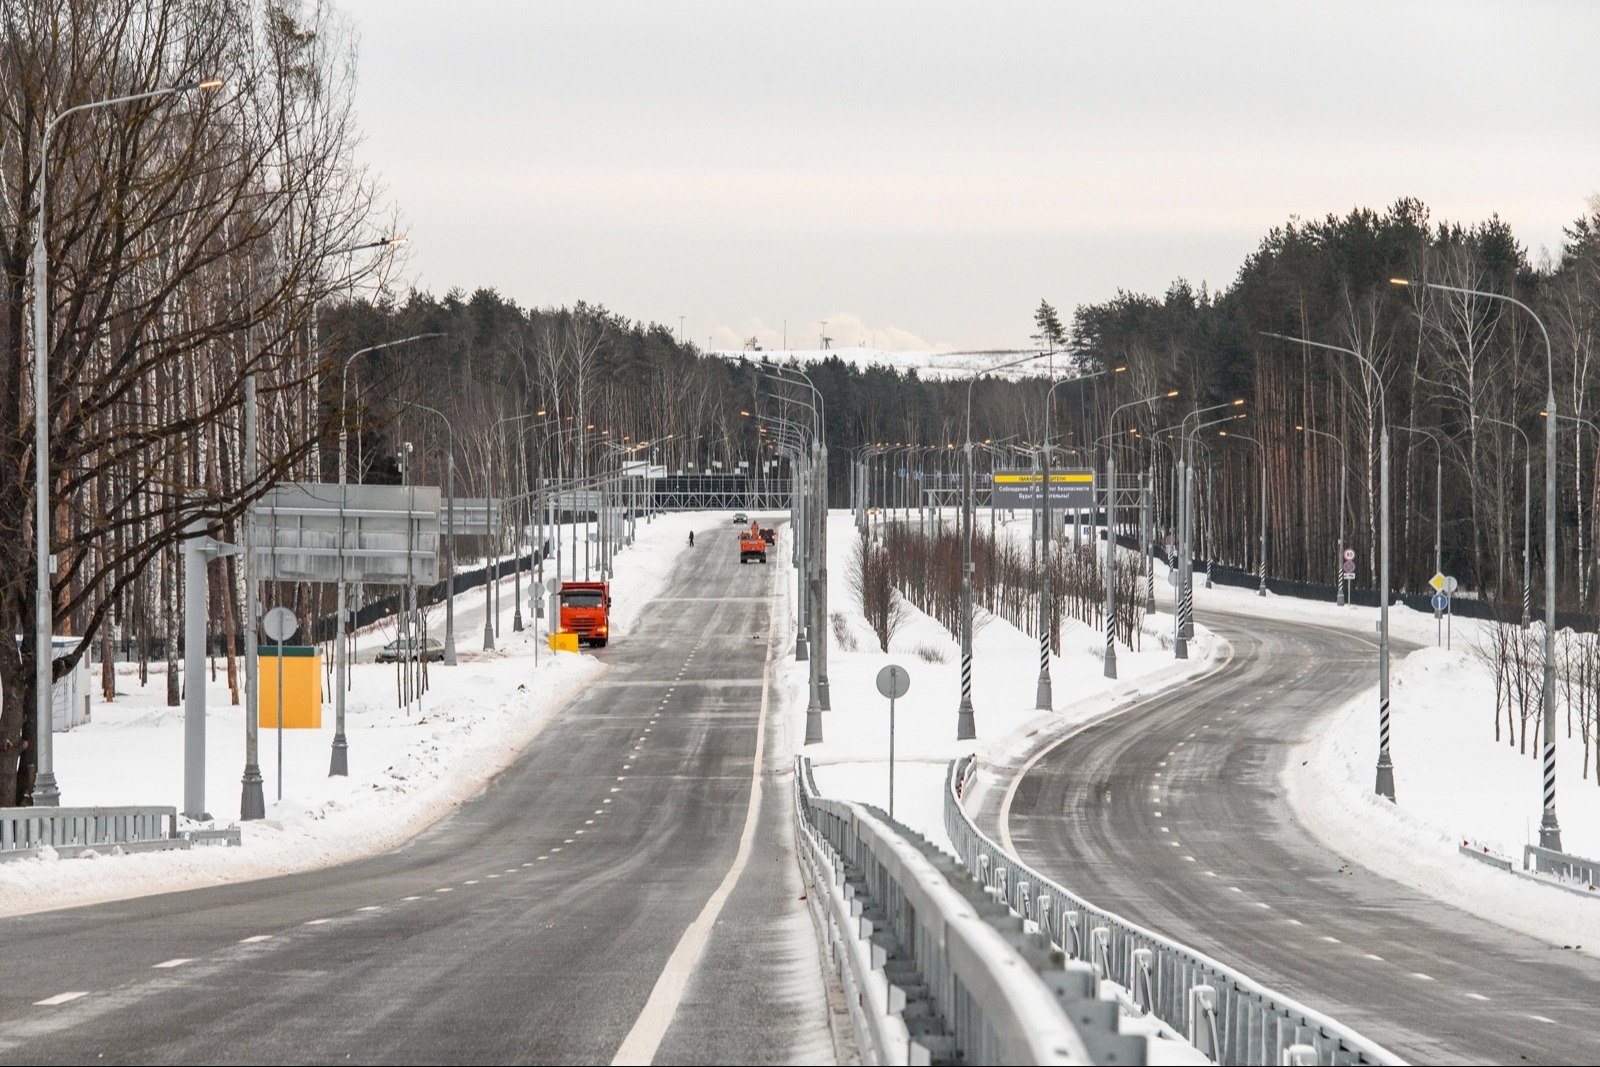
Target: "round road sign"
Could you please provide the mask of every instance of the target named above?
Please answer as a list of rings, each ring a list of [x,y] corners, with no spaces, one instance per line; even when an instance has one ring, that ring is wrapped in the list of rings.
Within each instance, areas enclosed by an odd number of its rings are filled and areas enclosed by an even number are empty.
[[[1343,553],[1343,559],[1347,562],[1354,562],[1356,558],[1356,551],[1352,548],[1346,548]]]
[[[1447,594],[1454,594],[1459,586],[1456,578],[1447,576],[1444,581],[1443,592]]]
[[[559,592],[562,584],[560,578],[552,577],[545,582],[546,588],[548,593],[555,594]]]
[[[876,683],[878,691],[887,698],[894,699],[904,696],[909,688],[909,677],[905,669],[897,665],[890,665],[881,669],[876,676]]]
[[[262,619],[262,627],[269,638],[280,643],[292,637],[299,627],[296,617],[290,609],[281,606],[270,609]]]
[[[1432,598],[1431,602],[1434,610],[1440,612],[1444,611],[1448,606],[1449,598],[1443,593],[1436,593]]]
[[[1356,563],[1352,560],[1348,560],[1342,564],[1342,573],[1349,575],[1353,575],[1356,571]]]

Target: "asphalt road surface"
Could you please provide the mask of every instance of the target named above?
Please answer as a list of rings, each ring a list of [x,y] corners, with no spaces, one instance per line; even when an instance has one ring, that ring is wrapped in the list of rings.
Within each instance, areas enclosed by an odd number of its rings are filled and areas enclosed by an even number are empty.
[[[662,1062],[827,1062],[835,1056],[827,1005],[788,830],[786,760],[776,756],[768,711],[760,802],[752,804],[771,626],[771,567],[740,566],[734,530],[705,530],[635,630],[599,652],[611,669],[544,729],[523,756],[472,801],[400,850],[335,869],[0,921],[0,1053],[6,1062],[285,1063],[344,1061],[398,1063],[611,1062],[630,1033],[629,1054]],[[660,981],[670,959],[700,963]],[[722,908],[710,924],[706,908],[715,895]]]
[[[1199,949],[1344,1024],[1416,1063],[1600,1063],[1600,1039],[1591,1014],[1600,999],[1600,961],[1504,929],[1349,863],[1310,839],[1296,824],[1277,781],[1290,746],[1313,734],[1320,719],[1375,679],[1375,639],[1305,624],[1207,611],[1205,622],[1232,642],[1236,654],[1226,667],[1200,681],[1083,728],[1048,753],[1019,781],[1008,816],[1012,840],[1021,858],[1090,901]]]

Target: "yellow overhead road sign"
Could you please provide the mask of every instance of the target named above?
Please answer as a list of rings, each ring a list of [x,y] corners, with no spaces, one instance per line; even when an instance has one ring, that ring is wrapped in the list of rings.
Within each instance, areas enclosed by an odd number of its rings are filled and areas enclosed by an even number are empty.
[[[1031,508],[1041,506],[1045,479],[1040,471],[1001,470],[993,473],[993,505],[1002,508]],[[1049,506],[1053,508],[1092,508],[1095,504],[1095,476],[1093,470],[1079,469],[1067,469],[1059,471],[1051,471],[1049,479]]]

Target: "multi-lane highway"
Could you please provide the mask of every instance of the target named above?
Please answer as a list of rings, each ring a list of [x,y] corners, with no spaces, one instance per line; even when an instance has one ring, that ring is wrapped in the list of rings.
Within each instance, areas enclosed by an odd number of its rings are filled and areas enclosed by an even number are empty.
[[[992,833],[1003,817],[1019,856],[1085,898],[1224,961],[1419,1063],[1600,1062],[1600,1040],[1588,1015],[1600,998],[1600,961],[1505,929],[1349,863],[1307,837],[1284,802],[1279,776],[1290,747],[1310,736],[1332,710],[1373,680],[1373,640],[1308,624],[1208,611],[1204,621],[1234,645],[1230,662],[1198,681],[1081,728],[1055,745],[1016,781],[1007,812],[995,804],[982,817]]]
[[[787,760],[774,753],[769,677],[773,567],[740,567],[732,529],[707,531],[676,567],[662,598],[644,611],[635,630],[600,652],[609,671],[551,722],[526,753],[473,800],[402,849],[333,870],[1,920],[0,1051],[8,1062],[409,1062],[830,1061],[835,1051],[815,945],[788,834]]]

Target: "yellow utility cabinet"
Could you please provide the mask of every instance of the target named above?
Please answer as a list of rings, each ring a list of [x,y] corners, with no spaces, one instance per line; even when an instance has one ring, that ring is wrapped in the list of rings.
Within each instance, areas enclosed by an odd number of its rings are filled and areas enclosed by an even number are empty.
[[[287,646],[282,646],[283,710],[283,728],[321,729],[321,655],[315,646]],[[258,725],[262,728],[277,728],[278,665],[278,645],[259,645]]]

